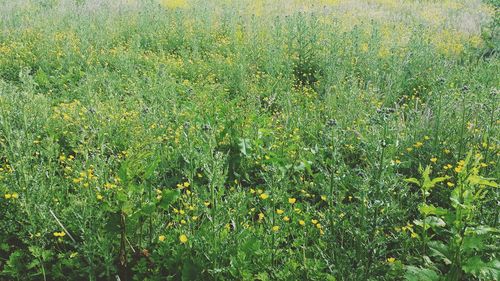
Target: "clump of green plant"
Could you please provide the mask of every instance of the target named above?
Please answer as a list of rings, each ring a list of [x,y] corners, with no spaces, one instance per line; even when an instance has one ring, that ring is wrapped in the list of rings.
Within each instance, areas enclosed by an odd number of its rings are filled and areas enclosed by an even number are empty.
[[[423,267],[406,266],[407,273],[405,276],[407,280],[448,280],[470,280],[470,278],[476,278],[480,280],[498,280],[500,276],[500,262],[497,257],[498,245],[494,243],[499,238],[500,230],[495,226],[487,225],[481,216],[481,209],[489,199],[487,194],[497,192],[490,188],[498,188],[498,186],[491,178],[485,178],[480,175],[480,165],[481,157],[478,153],[474,157],[470,151],[466,158],[460,161],[454,169],[456,173],[456,183],[449,181],[442,188],[449,186],[453,187],[449,195],[450,207],[446,208],[427,203],[427,199],[431,192],[441,183],[450,179],[448,176],[431,178],[431,167],[420,168],[421,179],[411,178],[405,180],[419,186],[422,196],[422,202],[418,207],[421,218],[414,221],[415,225],[420,226],[421,232]]]

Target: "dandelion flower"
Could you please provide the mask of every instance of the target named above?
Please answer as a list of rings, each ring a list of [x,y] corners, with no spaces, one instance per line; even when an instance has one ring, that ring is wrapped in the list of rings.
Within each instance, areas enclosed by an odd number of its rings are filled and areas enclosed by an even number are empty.
[[[305,221],[303,220],[299,220],[299,223],[298,221],[299,225],[304,226],[305,225]]]
[[[295,198],[291,197],[293,198],[288,198],[288,201],[291,205],[292,204],[296,203],[296,198]]]
[[[188,239],[188,238],[185,234],[181,234],[179,237],[179,241],[183,244],[187,243]]]
[[[160,235],[158,238],[158,240],[162,242],[165,241],[166,237],[164,235]]]
[[[279,226],[273,226],[272,229],[272,231],[277,232],[279,230]]]
[[[269,196],[267,193],[263,193],[259,196],[260,198],[260,199],[264,200],[270,197]]]

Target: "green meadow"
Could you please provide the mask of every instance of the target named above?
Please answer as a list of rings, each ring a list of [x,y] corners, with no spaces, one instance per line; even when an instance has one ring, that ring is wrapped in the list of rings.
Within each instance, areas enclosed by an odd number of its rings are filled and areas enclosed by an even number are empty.
[[[499,237],[500,113],[499,2],[474,0],[133,0],[0,0],[0,280],[117,280],[261,280],[397,280],[420,281],[500,280]]]

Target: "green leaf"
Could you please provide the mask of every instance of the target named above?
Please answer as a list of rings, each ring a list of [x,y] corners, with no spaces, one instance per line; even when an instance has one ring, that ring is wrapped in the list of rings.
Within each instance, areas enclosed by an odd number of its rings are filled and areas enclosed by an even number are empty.
[[[153,161],[147,166],[144,172],[144,179],[150,179],[154,174],[154,172],[159,165],[160,163],[160,159],[157,155]]]
[[[475,227],[471,227],[467,228],[467,233],[473,233],[477,235],[481,235],[491,233],[498,233],[500,232],[499,229],[483,225],[482,225]]]
[[[472,236],[466,236],[463,238],[462,247],[463,251],[466,252],[478,251],[482,249],[486,246],[483,241],[484,238],[481,236],[476,235]]]
[[[424,203],[422,203],[421,205],[420,203],[419,209],[420,213],[426,215],[443,215],[447,214],[448,211],[445,209],[438,207],[433,206],[435,205],[428,205]]]
[[[430,216],[425,218],[425,230],[429,229],[429,227],[435,228],[436,227],[442,227],[446,226],[446,223],[440,218],[434,216]],[[419,226],[423,228],[424,228],[424,221],[420,220],[414,220],[415,225]]]
[[[9,244],[5,243],[0,243],[0,251],[5,251],[5,252],[9,251]]]
[[[493,187],[498,187],[498,184],[492,181],[491,180],[491,179],[484,178],[480,176],[476,175],[472,175],[468,177],[468,179],[469,183],[474,185],[475,184],[488,186]]]
[[[162,193],[162,197],[159,203],[159,207],[165,210],[167,210],[170,208],[171,204],[175,202],[179,196],[180,195],[180,191],[178,190],[163,190]]]
[[[430,225],[432,227],[442,227],[446,226],[446,223],[440,218],[434,216],[430,216],[426,218],[426,223]]]
[[[140,211],[141,214],[145,216],[149,216],[153,214],[156,210],[156,204],[152,202],[150,202],[142,206],[142,207]]]
[[[128,196],[126,192],[122,189],[118,189],[116,193],[116,199],[121,203],[127,202],[128,200]]]
[[[423,268],[412,266],[406,266],[405,280],[410,281],[435,281],[439,280],[439,275],[434,271],[430,269]]]
[[[124,161],[126,162],[123,162],[119,169],[118,174],[119,177],[121,181],[125,186],[128,185],[129,180],[129,176],[128,165],[129,167],[128,161]]]
[[[240,138],[239,141],[238,145],[240,149],[241,154],[244,154],[242,155],[247,156],[250,149],[251,149],[250,145],[250,141],[251,140],[247,139]]]
[[[419,183],[418,179],[414,178],[408,178],[403,180],[410,183],[413,183],[419,186],[420,186],[420,181]]]
[[[448,247],[443,243],[439,241],[431,241],[427,243],[431,251],[431,255],[440,259],[446,264],[449,265],[452,263],[450,259],[451,258]]]
[[[443,177],[439,177],[432,179],[431,184],[432,188],[433,187],[438,183],[442,182],[450,178],[447,176]]]
[[[472,274],[474,276],[478,278],[483,278],[489,280],[500,280],[500,261],[496,260],[496,259],[491,261],[487,263],[483,262],[480,257],[474,256],[466,261],[462,266],[462,270],[466,273]]]

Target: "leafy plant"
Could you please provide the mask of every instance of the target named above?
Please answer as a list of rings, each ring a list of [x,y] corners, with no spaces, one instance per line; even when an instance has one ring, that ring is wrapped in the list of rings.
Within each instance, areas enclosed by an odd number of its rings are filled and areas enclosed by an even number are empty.
[[[500,277],[500,263],[496,256],[497,246],[493,243],[500,233],[499,229],[484,224],[478,213],[485,201],[486,195],[490,192],[489,188],[498,188],[497,184],[491,179],[480,176],[480,155],[473,156],[471,151],[464,160],[460,161],[455,169],[457,183],[450,194],[451,208],[447,209],[426,204],[427,197],[435,186],[449,178],[443,177],[430,178],[431,170],[429,166],[425,169],[420,169],[422,180],[411,178],[405,180],[420,186],[423,201],[419,207],[419,212],[423,219],[413,221],[422,231],[423,254],[424,268],[408,266],[406,276],[407,280],[439,280],[439,276],[443,276],[447,280],[468,280],[471,276],[484,280],[494,280]]]

